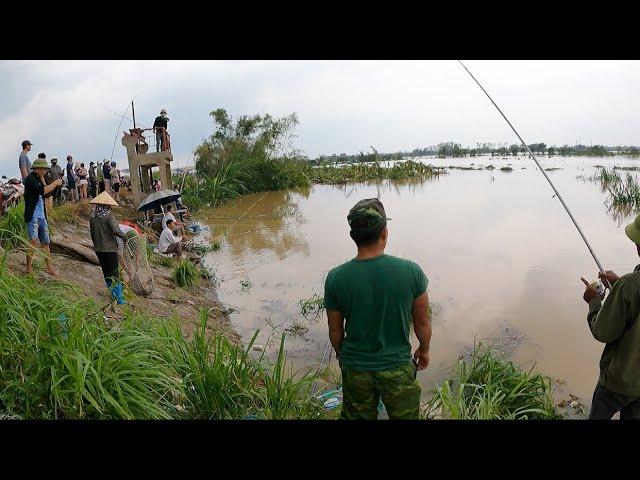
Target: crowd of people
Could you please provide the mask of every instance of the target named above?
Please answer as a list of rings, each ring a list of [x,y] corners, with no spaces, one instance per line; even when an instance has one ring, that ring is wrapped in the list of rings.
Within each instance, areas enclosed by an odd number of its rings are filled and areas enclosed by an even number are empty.
[[[67,162],[64,168],[59,165],[57,158],[51,158],[51,165],[47,167],[44,177],[45,185],[49,185],[59,180],[63,181],[45,195],[45,201],[48,209],[62,202],[64,194],[69,197],[63,200],[74,202],[86,201],[96,197],[105,190],[118,204],[120,188],[130,188],[129,180],[121,174],[116,162],[105,159],[100,163],[90,162],[87,168],[84,162],[75,161],[70,154],[66,158]],[[29,155],[32,145],[28,139],[22,142],[22,151],[19,158],[19,166],[23,184],[28,176],[32,167]],[[37,158],[46,160],[46,153],[39,153]]]

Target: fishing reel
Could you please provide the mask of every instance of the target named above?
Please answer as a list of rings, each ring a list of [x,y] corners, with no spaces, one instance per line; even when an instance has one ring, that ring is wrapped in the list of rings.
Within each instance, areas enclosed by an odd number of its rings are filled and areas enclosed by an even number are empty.
[[[603,297],[605,292],[605,288],[603,284],[600,280],[598,280],[591,283],[590,286],[595,289],[600,297]]]

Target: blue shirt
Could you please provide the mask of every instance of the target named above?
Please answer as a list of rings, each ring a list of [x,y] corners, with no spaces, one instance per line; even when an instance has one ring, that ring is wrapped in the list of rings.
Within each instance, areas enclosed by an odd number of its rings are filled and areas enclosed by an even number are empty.
[[[24,167],[27,172],[27,176],[31,171],[31,165],[32,165],[26,153],[21,153],[19,159],[19,168],[20,168]],[[22,182],[24,183],[26,177],[22,176],[22,172],[21,171]]]
[[[42,196],[38,196],[38,201],[37,203],[34,211],[33,218],[40,219],[45,219],[44,208],[44,204]]]

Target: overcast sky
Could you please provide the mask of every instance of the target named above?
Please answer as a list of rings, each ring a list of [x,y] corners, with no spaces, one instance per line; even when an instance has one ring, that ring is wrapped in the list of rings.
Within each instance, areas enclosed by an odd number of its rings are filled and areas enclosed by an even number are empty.
[[[60,159],[69,154],[84,162],[110,158],[120,118],[110,111],[123,113],[134,96],[136,122],[149,128],[162,107],[168,111],[172,148],[178,167],[191,162],[193,149],[213,131],[209,112],[222,106],[232,115],[267,113],[278,116],[296,112],[300,120],[295,145],[310,157],[334,153],[355,153],[373,146],[380,152],[409,150],[451,140],[472,147],[477,142],[517,142],[513,134],[486,97],[458,63],[449,61],[0,61],[0,173],[17,177],[20,142],[27,138],[34,144],[30,157],[32,162],[40,151]],[[640,61],[486,61],[470,60],[465,63],[493,97],[528,143],[574,144],[579,138],[583,144],[639,145]],[[114,159],[126,169],[126,152],[120,143],[121,131],[133,125],[125,119],[116,140]]]

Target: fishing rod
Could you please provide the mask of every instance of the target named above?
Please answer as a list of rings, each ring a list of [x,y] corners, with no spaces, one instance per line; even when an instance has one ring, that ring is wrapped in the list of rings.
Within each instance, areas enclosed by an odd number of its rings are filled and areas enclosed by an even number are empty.
[[[558,199],[568,214],[583,240],[598,267],[599,271],[603,273],[605,272],[600,262],[594,252],[587,239],[561,195],[547,174],[544,170],[531,150],[502,111],[484,88],[464,64],[459,59],[458,61],[489,99],[499,112],[519,139],[546,179],[554,191]],[[608,283],[605,279],[605,283],[608,287]]]

